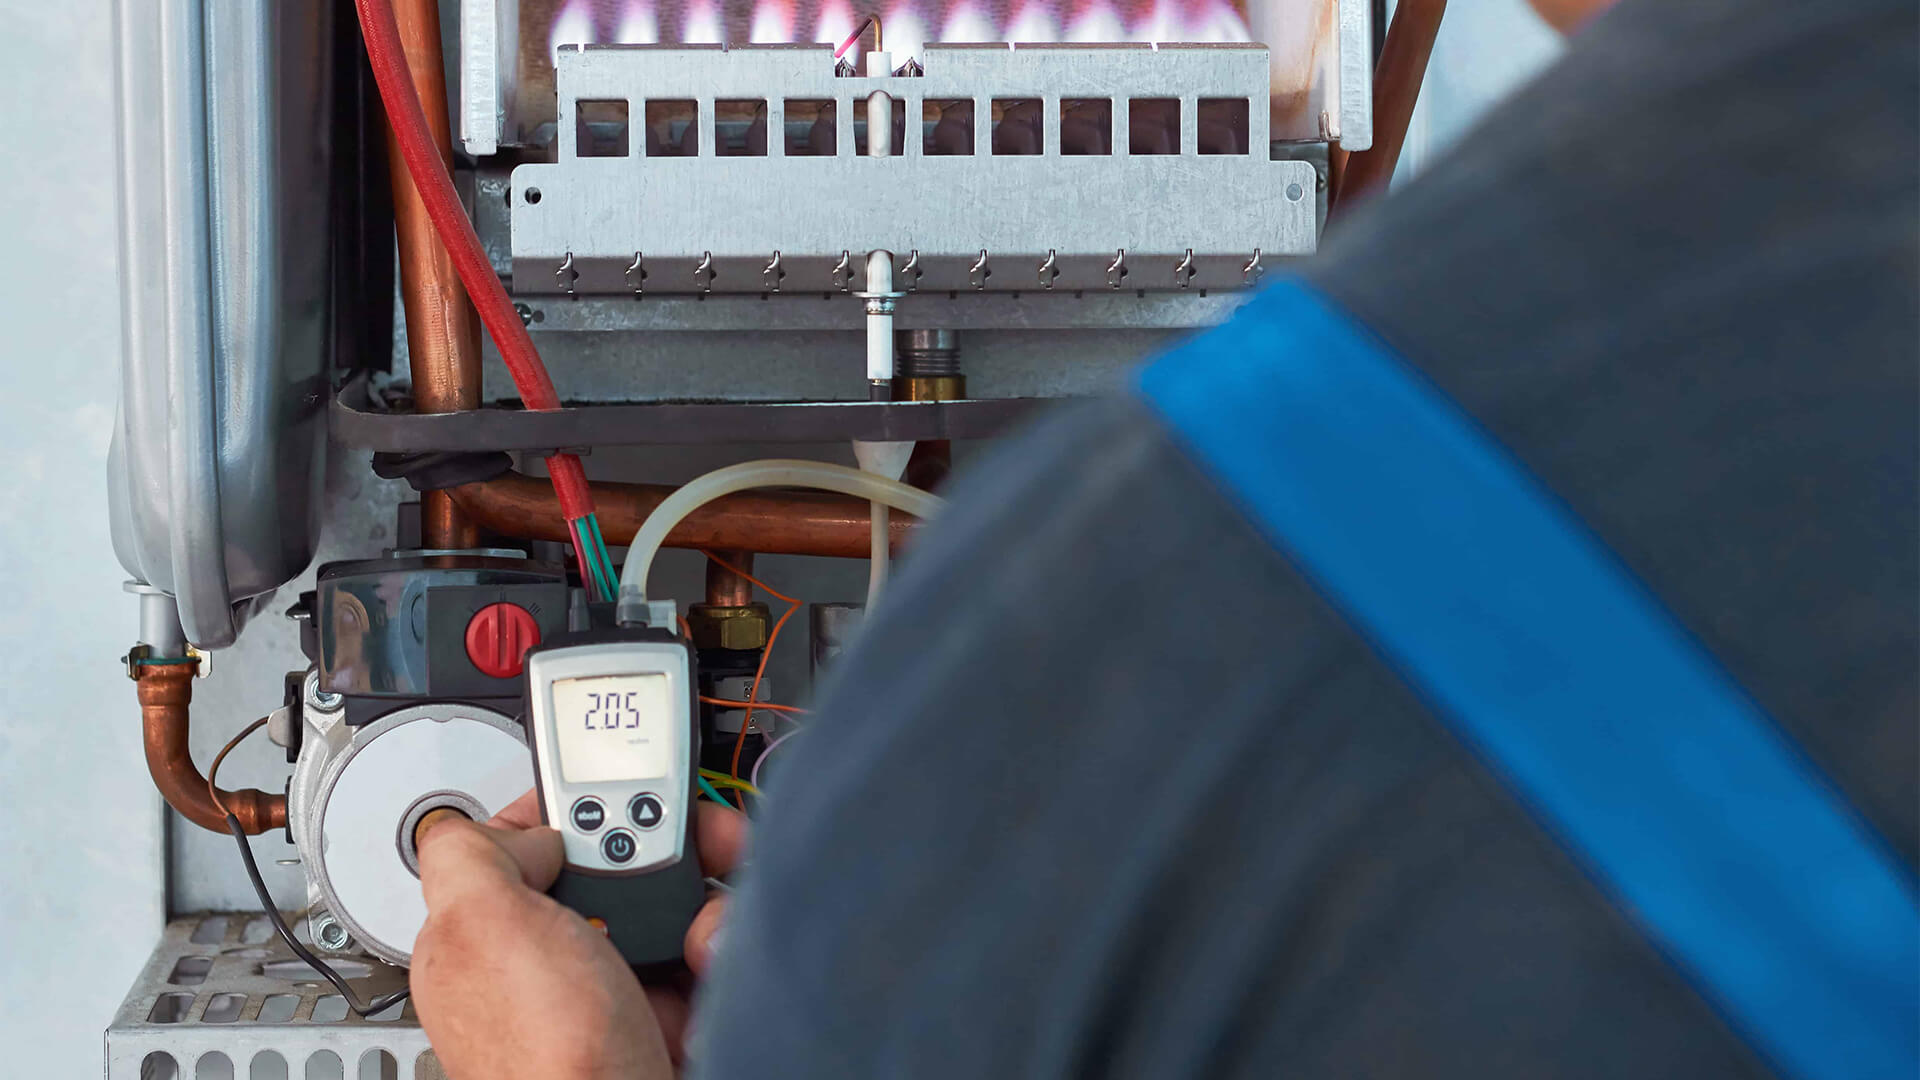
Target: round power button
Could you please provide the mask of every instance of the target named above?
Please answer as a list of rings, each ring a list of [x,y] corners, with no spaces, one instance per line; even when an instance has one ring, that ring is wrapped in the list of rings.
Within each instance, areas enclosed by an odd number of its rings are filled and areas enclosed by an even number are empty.
[[[497,602],[483,607],[471,617],[465,632],[465,647],[469,659],[478,670],[491,677],[501,679],[515,678],[522,673],[524,653],[540,643],[540,630],[534,616],[523,607],[509,602]]]
[[[605,836],[601,844],[601,852],[607,861],[616,865],[627,863],[633,859],[637,851],[637,844],[632,834],[623,829],[616,829]]]

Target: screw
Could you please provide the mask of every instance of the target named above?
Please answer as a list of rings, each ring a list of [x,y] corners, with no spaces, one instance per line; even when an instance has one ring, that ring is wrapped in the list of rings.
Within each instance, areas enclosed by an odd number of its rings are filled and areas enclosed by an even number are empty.
[[[309,707],[319,711],[331,711],[340,707],[344,699],[343,695],[323,689],[320,685],[317,671],[310,671],[306,678],[304,688]]]
[[[532,323],[534,316],[534,312],[530,305],[523,302],[515,304],[515,309],[520,318],[524,326]]]
[[[329,914],[323,912],[315,915],[310,919],[310,926],[315,942],[325,949],[332,951],[344,950],[349,942],[349,935],[345,928],[334,920]]]

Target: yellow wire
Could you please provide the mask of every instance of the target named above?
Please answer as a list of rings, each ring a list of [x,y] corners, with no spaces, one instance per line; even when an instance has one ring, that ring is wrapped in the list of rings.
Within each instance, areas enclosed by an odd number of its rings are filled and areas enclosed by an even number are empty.
[[[761,796],[760,790],[748,781],[735,778],[723,772],[703,768],[699,770],[700,775],[716,786],[724,788],[732,788],[744,791],[757,797]]]

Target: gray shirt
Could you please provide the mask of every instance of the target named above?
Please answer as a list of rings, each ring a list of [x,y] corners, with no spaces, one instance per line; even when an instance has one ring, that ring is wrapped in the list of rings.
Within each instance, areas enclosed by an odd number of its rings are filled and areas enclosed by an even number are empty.
[[[954,485],[951,513],[917,548],[780,774],[698,1023],[697,1072],[707,1077],[1766,1076],[1765,1064],[1178,448],[1139,402],[1123,398],[1076,407],[1003,446]],[[1568,56],[1416,184],[1338,228],[1306,280],[1374,328],[1545,481],[1803,746],[1910,867],[1916,856],[1920,540],[1916,232],[1916,12],[1910,0],[1757,5],[1727,0],[1628,0],[1575,38]]]

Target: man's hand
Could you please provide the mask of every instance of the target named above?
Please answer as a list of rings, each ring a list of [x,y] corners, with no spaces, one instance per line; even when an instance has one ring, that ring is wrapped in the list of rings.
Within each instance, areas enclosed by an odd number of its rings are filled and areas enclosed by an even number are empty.
[[[539,824],[539,808],[530,791],[483,826],[459,820],[437,824],[418,839],[422,884],[429,915],[415,943],[411,980],[416,1012],[444,1068],[455,1080],[480,1080],[487,1077],[670,1079],[680,1057],[687,1018],[687,986],[643,988],[602,933],[544,894],[562,867],[560,834]],[[696,824],[703,871],[711,875],[728,873],[743,855],[747,830],[742,814],[713,804],[700,803]],[[705,971],[712,956],[712,939],[723,917],[724,899],[715,897],[689,927],[684,953],[695,975]]]

